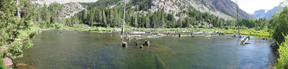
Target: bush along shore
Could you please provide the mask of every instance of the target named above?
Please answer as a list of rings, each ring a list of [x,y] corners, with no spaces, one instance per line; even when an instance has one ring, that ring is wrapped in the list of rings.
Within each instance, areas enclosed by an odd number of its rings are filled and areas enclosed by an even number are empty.
[[[6,69],[7,68],[13,68],[11,67],[13,64],[11,59],[14,59],[23,57],[23,50],[25,49],[29,49],[27,48],[33,47],[32,38],[36,35],[38,34],[38,29],[36,26],[25,30],[20,30],[19,32],[19,36],[18,36],[14,38],[12,38],[8,41],[6,41],[7,44],[0,47],[0,54],[1,58],[0,59],[4,59],[0,61],[1,65],[0,64],[0,68]]]

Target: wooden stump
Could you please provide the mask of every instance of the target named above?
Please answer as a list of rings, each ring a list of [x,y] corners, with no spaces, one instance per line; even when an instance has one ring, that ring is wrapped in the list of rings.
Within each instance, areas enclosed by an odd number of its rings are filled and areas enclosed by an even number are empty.
[[[136,46],[138,46],[140,44],[137,42],[135,42]]]
[[[148,42],[146,39],[144,45],[146,46],[150,46],[149,40]]]
[[[140,45],[140,48],[143,48],[143,45]]]

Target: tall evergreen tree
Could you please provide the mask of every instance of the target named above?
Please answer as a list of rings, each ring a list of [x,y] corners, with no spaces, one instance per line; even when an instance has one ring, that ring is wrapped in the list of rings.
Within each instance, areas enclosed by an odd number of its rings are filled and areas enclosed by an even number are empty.
[[[50,13],[47,7],[46,3],[44,3],[43,12],[43,19],[49,26],[50,22]]]
[[[107,27],[107,24],[105,12],[103,9],[103,21],[105,26]]]

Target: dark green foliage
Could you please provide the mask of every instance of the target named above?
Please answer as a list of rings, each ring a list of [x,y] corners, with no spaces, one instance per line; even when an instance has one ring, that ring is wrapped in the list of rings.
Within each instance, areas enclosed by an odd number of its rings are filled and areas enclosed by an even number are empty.
[[[280,44],[286,39],[283,37],[287,36],[288,32],[287,29],[288,31],[288,19],[287,21],[288,17],[287,17],[288,15],[288,9],[287,5],[279,14],[280,15],[273,18],[269,21],[271,26],[273,26],[269,28],[274,29],[274,31],[271,31],[273,35],[272,37],[275,39],[278,44]],[[278,15],[277,12],[276,15]]]
[[[1,38],[0,46],[9,46],[9,49],[3,51],[3,55],[1,54],[0,56],[3,57],[8,57],[13,59],[18,58],[23,56],[23,54],[22,53],[24,48],[28,48],[32,46],[32,44],[30,38],[32,38],[35,34],[36,36],[36,32],[22,33],[24,32],[22,31],[28,31],[32,29],[30,28],[34,26],[32,17],[33,18],[35,14],[35,9],[30,0],[21,0],[20,4],[16,5],[17,3],[17,2],[13,0],[9,1],[5,0],[5,1],[0,0],[0,15],[1,13],[0,20],[0,40]],[[19,12],[21,13],[21,17],[19,17],[16,15],[14,15],[18,13],[16,11],[18,7],[23,11]],[[22,43],[22,41],[20,41],[24,39],[25,36],[25,39]],[[15,39],[21,39],[21,40],[14,40]],[[24,34],[26,35],[23,35]]]
[[[287,65],[288,59],[287,61],[288,55],[287,57],[288,51],[288,47],[287,49],[288,45],[287,46],[288,42],[288,36],[286,36],[286,39],[283,43],[279,44],[280,46],[278,50],[280,55],[278,56],[281,57],[277,59],[278,61],[278,62],[274,67],[274,69],[287,69],[288,67],[288,63]]]

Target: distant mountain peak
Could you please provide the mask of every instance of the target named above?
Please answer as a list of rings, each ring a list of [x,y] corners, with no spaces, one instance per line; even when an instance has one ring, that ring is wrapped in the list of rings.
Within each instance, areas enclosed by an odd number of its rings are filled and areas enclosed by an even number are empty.
[[[264,9],[256,10],[253,14],[249,14],[254,18],[252,19],[265,18],[268,20],[271,19],[273,15],[275,12],[279,12],[278,8],[277,10],[278,6],[273,7],[275,8],[269,9]]]

